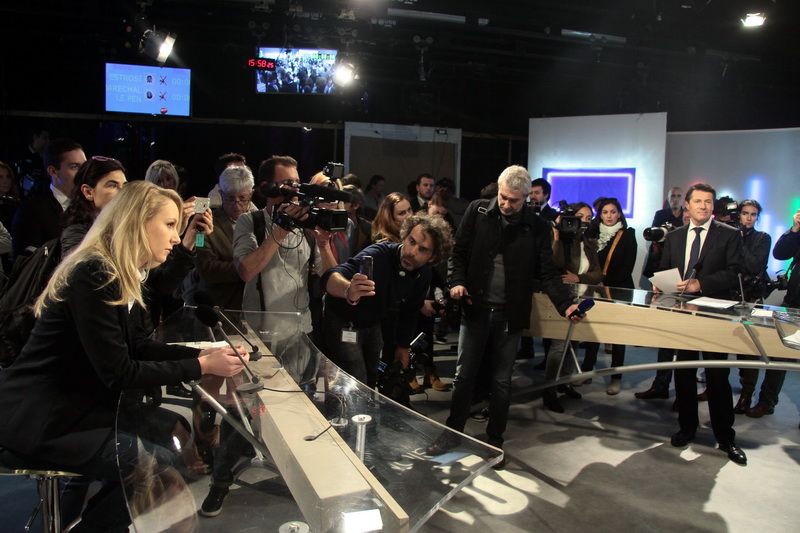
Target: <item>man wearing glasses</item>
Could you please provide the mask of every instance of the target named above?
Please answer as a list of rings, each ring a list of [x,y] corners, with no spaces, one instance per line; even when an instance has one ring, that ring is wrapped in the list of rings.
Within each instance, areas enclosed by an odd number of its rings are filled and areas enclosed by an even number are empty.
[[[199,278],[198,289],[210,295],[215,303],[224,309],[241,309],[244,283],[240,277],[233,259],[233,244],[234,226],[239,217],[250,210],[254,184],[253,174],[248,166],[230,166],[222,171],[219,177],[219,187],[222,206],[213,209],[214,232],[206,236],[204,246],[197,248],[196,271]]]

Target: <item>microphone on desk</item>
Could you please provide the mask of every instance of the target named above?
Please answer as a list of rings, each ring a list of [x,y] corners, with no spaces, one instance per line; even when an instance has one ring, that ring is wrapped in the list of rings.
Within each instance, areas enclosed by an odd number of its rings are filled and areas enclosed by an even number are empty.
[[[217,314],[212,308],[204,304],[197,305],[196,314],[199,320],[205,325],[212,328],[217,325],[225,341],[233,350],[244,366],[245,369],[250,376],[251,381],[248,383],[243,383],[237,386],[237,391],[241,393],[253,393],[262,390],[264,387],[260,380],[252,371],[245,360],[241,356],[222,328],[222,324],[219,320]]]
[[[745,296],[743,286],[743,278],[741,273],[737,273],[740,289],[741,301],[734,306],[734,308],[739,309],[747,308],[748,304],[745,299]]]
[[[686,281],[693,279],[695,279],[697,274],[699,273],[702,268],[702,263],[698,262],[691,271],[689,276],[690,277],[686,278]],[[686,285],[681,291],[678,296],[683,296],[684,293],[686,289]]]
[[[239,329],[222,311],[219,306],[215,305],[213,298],[206,291],[197,291],[194,296],[194,299],[197,305],[205,305],[213,309],[217,316],[220,317],[231,326],[242,339],[251,347],[250,358],[251,361],[258,361],[262,356],[259,352],[259,348],[248,340],[247,338]]]

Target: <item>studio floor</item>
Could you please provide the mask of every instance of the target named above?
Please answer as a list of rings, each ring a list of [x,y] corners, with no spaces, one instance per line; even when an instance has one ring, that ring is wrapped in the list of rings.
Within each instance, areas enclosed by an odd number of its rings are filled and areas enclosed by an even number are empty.
[[[800,507],[795,507],[793,494],[800,476],[800,376],[789,372],[774,415],[755,419],[736,415],[737,442],[750,460],[745,468],[732,463],[717,447],[708,422],[707,404],[700,404],[701,425],[695,442],[683,450],[670,446],[669,437],[678,429],[677,414],[671,411],[674,390],[669,400],[638,400],[632,393],[649,388],[652,373],[628,373],[623,376],[621,392],[616,396],[606,395],[606,378],[578,388],[584,398],[577,400],[561,397],[566,412],[559,415],[543,408],[540,391],[531,390],[545,378],[534,366],[543,359],[538,345],[536,357],[518,361],[514,374],[514,395],[504,447],[509,461],[505,469],[480,476],[443,506],[419,531],[426,532],[480,531],[607,532],[672,531],[693,532],[795,532],[800,521]],[[36,498],[34,482],[15,477],[0,477],[0,532],[21,532]],[[263,497],[276,526],[288,520],[302,520],[286,489],[273,479]],[[414,409],[442,423],[448,415],[450,393],[430,391],[411,397]],[[224,512],[218,518],[200,519],[201,531],[254,531],[255,524],[229,523]],[[439,371],[445,383],[453,379],[456,355],[447,344],[436,346]],[[630,364],[655,362],[655,349],[629,347],[625,361]],[[484,438],[485,422],[469,420],[466,433]],[[739,393],[738,370],[730,371],[735,395]],[[608,366],[610,357],[601,351],[598,367]],[[448,340],[455,341],[456,333],[451,333]],[[195,485],[201,493],[207,486]]]

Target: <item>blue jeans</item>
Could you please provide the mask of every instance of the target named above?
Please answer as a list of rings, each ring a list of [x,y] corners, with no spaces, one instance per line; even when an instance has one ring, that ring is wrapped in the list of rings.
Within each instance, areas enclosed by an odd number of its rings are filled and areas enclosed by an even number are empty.
[[[470,412],[472,394],[483,356],[492,356],[491,370],[492,374],[491,393],[487,431],[490,443],[497,445],[503,442],[503,434],[506,429],[511,396],[511,378],[521,331],[508,332],[506,316],[503,311],[483,307],[475,309],[470,317],[462,317],[459,335],[458,356],[450,414],[445,425],[459,431],[463,431]]]

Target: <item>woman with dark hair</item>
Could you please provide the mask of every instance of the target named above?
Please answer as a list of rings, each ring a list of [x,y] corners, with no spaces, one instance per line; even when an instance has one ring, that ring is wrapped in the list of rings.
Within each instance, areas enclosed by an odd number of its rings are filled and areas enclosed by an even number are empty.
[[[588,237],[583,228],[591,222],[593,213],[592,208],[584,202],[579,202],[568,205],[581,220],[581,225],[577,232],[569,233],[560,231],[554,226],[553,231],[553,259],[555,267],[560,270],[563,283],[596,285],[602,281],[601,269],[596,250],[596,241]],[[545,365],[545,376],[547,381],[554,380],[558,377],[558,368],[566,346],[564,339],[554,339],[545,345],[546,356]],[[542,401],[547,409],[563,414],[564,408],[559,401],[557,393],[562,392],[572,399],[580,399],[581,395],[569,385],[565,384],[545,389]],[[567,357],[561,370],[561,375],[571,374],[574,368],[571,357]],[[578,343],[571,340],[571,348],[577,355]],[[557,225],[560,221],[560,215],[556,220]]]
[[[375,217],[380,205],[386,199],[383,193],[383,189],[385,185],[385,178],[382,176],[377,174],[372,176],[364,192],[363,208],[366,216],[371,219]]]
[[[379,208],[372,227],[372,239],[374,243],[386,241],[393,242],[401,242],[400,235],[400,228],[404,220],[412,214],[411,203],[407,196],[401,193],[393,192],[388,195],[381,204]]]
[[[63,216],[65,228],[61,236],[62,253],[66,253],[78,245],[83,239],[88,230],[101,210],[121,189],[127,182],[125,170],[122,164],[115,159],[101,156],[94,156],[83,163],[76,174],[74,181],[74,188],[70,199],[70,203]]]
[[[602,269],[602,284],[609,287],[634,289],[632,273],[636,259],[637,245],[634,229],[628,226],[619,201],[615,198],[601,198],[596,202],[597,214],[587,233],[588,237],[596,240],[599,263]],[[585,357],[580,369],[585,372],[591,371],[596,363],[599,343],[586,343]],[[612,366],[617,367],[624,364],[625,345],[616,345],[612,347]],[[606,392],[611,396],[619,393],[621,381],[621,374],[613,375]]]

